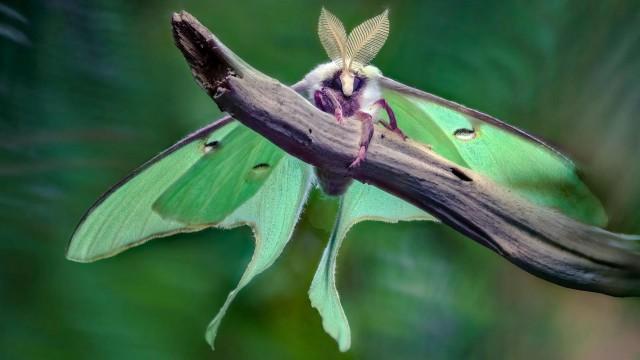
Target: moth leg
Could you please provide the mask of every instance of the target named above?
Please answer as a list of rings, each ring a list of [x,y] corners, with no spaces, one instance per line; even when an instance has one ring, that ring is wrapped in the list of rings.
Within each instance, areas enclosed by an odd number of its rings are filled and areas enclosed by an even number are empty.
[[[314,93],[314,100],[318,108],[325,112],[332,112],[330,111],[333,107],[333,113],[338,123],[342,124],[344,120],[343,114],[343,110],[341,105],[335,96],[331,91],[324,87]]]
[[[328,111],[329,105],[326,100],[321,90],[318,90],[314,92],[314,100],[316,107],[320,109],[321,111],[326,112]]]
[[[404,141],[408,138],[403,132],[397,125],[397,120],[394,113],[392,108],[388,104],[385,99],[379,99],[373,104],[381,107],[381,108],[385,110],[389,118],[389,123],[383,122],[385,121],[380,121],[386,128],[401,136]]]
[[[358,111],[354,114],[356,118],[361,121],[362,125],[362,129],[360,141],[359,145],[360,145],[358,153],[356,158],[349,166],[349,168],[356,168],[365,160],[368,147],[374,132],[373,123],[373,119],[371,115],[362,111]]]

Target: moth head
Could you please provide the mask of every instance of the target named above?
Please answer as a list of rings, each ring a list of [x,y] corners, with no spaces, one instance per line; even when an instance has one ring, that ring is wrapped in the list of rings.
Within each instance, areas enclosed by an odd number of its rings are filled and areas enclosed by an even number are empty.
[[[352,93],[353,95],[355,74],[353,72],[349,71],[342,70],[339,76],[342,90],[343,94],[348,97],[352,95]]]
[[[343,72],[342,69],[336,69],[334,63],[329,63],[320,67],[331,65],[326,72],[320,71],[318,73],[318,79],[321,79],[322,85],[342,93],[348,97],[360,91],[369,80],[366,72],[361,73],[347,72]]]
[[[365,66],[369,64],[385,43],[389,33],[389,22],[387,10],[355,27],[347,37],[345,29],[341,21],[326,9],[322,8],[318,25],[318,34],[321,42],[330,59],[340,68],[339,78],[344,96],[351,96],[358,85],[359,75]]]

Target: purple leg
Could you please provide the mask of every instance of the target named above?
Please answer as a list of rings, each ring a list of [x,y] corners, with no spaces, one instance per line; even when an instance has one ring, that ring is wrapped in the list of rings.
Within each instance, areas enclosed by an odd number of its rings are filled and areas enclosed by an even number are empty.
[[[335,118],[340,124],[344,121],[342,107],[339,102],[331,91],[323,87],[319,90],[314,93],[314,100],[317,107],[321,110],[325,112],[331,112],[332,108]]]
[[[355,115],[362,123],[362,130],[359,149],[358,154],[356,158],[349,166],[349,168],[356,168],[365,160],[368,147],[371,139],[373,135],[373,119],[371,115],[362,111],[358,111]]]
[[[394,113],[392,109],[388,104],[385,99],[378,99],[374,104],[379,106],[385,110],[389,118],[389,125],[385,122],[381,121],[382,124],[388,129],[392,131],[400,136],[406,141],[407,137],[397,126],[397,121]]]
[[[314,94],[314,101],[317,108],[324,112],[327,112],[327,105],[324,99],[322,92],[320,90],[316,90]]]

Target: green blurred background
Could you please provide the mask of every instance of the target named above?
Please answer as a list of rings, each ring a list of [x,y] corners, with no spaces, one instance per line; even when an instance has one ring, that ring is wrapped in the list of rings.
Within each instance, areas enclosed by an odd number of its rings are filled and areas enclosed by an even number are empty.
[[[316,192],[282,258],[239,295],[222,324],[214,353],[203,340],[204,329],[239,278],[254,246],[248,228],[225,231],[211,230],[157,240],[108,260],[81,265],[64,260],[64,248],[80,216],[103,191],[134,168],[189,132],[220,116],[217,107],[195,84],[181,55],[174,47],[168,22],[173,11],[188,9],[249,63],[284,82],[293,83],[326,57],[316,37],[316,22],[322,4],[338,15],[349,28],[389,7],[392,27],[390,38],[375,63],[390,77],[497,116],[542,137],[565,151],[582,166],[586,179],[607,206],[613,230],[640,233],[640,1],[292,1],[228,1],[22,0],[0,4],[0,359],[114,359],[215,358],[226,359],[429,358],[502,358],[623,359],[640,357],[640,302],[561,288],[527,274],[486,249],[443,226],[425,223],[361,224],[350,233],[339,258],[338,284],[353,333],[352,351],[341,355],[332,339],[323,332],[318,314],[310,306],[306,293],[328,235],[337,204]]]

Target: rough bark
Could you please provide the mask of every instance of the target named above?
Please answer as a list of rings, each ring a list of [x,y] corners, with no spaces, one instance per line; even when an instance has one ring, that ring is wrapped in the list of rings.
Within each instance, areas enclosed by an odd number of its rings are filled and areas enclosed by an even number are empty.
[[[221,108],[289,153],[314,166],[371,184],[410,202],[430,213],[445,223],[529,272],[563,286],[618,296],[640,296],[640,251],[638,237],[618,234],[578,222],[553,210],[535,205],[505,189],[484,176],[450,162],[422,145],[409,140],[405,142],[379,125],[369,148],[366,161],[356,169],[347,169],[358,150],[360,124],[356,121],[347,121],[341,126],[329,115],[320,111],[290,88],[252,68],[227,48],[207,29],[187,12],[175,13],[172,20],[175,40],[190,66],[196,80]]]

